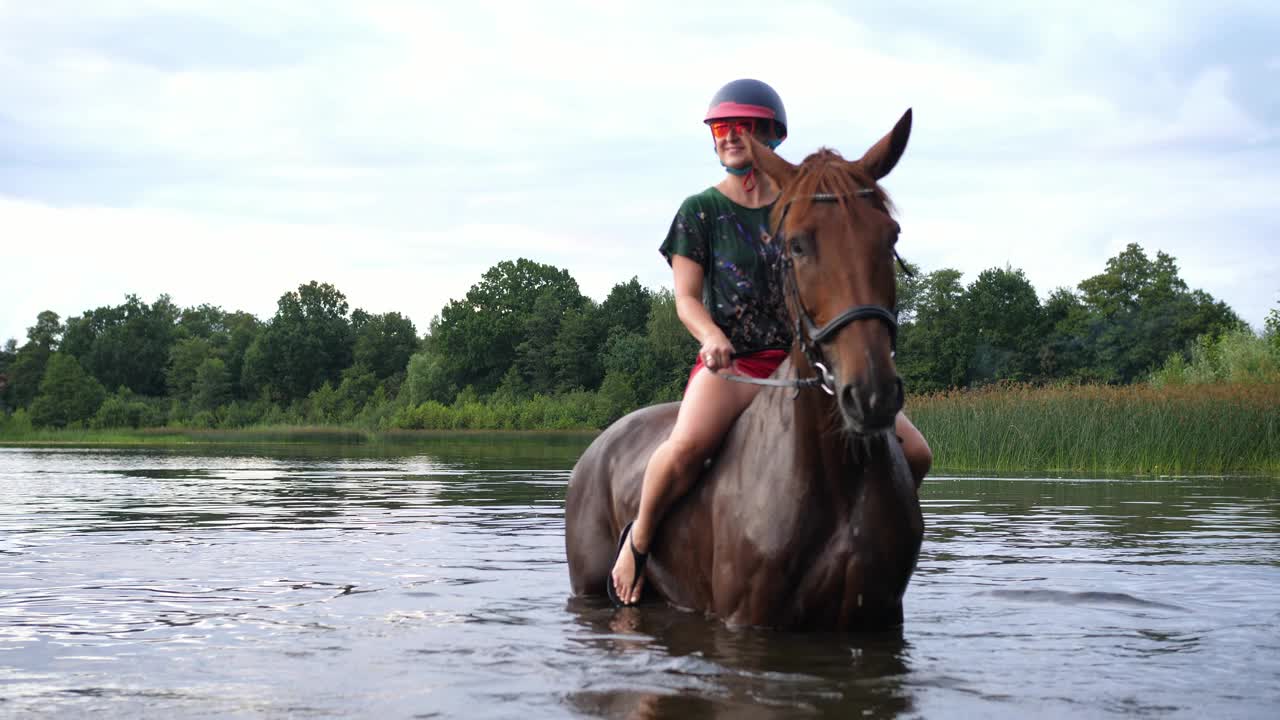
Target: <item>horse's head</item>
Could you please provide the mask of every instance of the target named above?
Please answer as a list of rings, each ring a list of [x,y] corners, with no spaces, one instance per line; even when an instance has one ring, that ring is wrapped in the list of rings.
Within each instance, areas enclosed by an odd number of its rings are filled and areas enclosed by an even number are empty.
[[[911,110],[906,112],[893,129],[856,161],[847,161],[832,149],[822,148],[796,167],[749,137],[754,166],[772,178],[782,190],[774,211],[775,232],[782,239],[787,303],[797,331],[797,341],[810,365],[822,365],[828,370],[827,388],[835,395],[847,428],[861,435],[891,428],[903,402],[902,383],[896,372],[893,353],[897,330],[895,261],[899,224],[891,217],[892,203],[876,181],[889,174],[903,153],[910,133]]]

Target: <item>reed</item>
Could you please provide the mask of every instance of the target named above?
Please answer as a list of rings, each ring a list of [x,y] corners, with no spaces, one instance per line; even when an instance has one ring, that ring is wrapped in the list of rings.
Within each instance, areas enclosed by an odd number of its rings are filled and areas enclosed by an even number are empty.
[[[1043,387],[1001,384],[979,389],[926,395],[909,399],[907,412],[931,444],[937,470],[1032,471],[1087,473],[1183,474],[1190,473],[1253,473],[1280,474],[1280,383],[1162,386],[1143,384],[1124,386],[1074,385]]]
[[[1199,474],[1248,473],[1280,475],[1280,383],[1210,383],[1177,385],[1138,384],[1126,386],[1066,385],[1043,387],[1001,384],[983,388],[909,397],[907,411],[930,442],[938,471],[1099,473],[1104,474]],[[597,393],[578,392],[518,400],[480,402],[466,398],[448,406],[430,402],[388,413],[375,427],[289,424],[270,421],[248,427],[209,429],[171,427],[135,429],[34,429],[17,414],[0,427],[0,444],[130,445],[267,444],[381,444],[419,441],[434,436],[487,435],[509,431],[581,430],[590,434],[627,410]]]

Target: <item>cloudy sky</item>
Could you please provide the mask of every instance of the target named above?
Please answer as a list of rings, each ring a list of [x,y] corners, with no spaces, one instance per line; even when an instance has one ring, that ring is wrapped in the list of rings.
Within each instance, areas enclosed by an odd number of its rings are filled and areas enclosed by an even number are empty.
[[[1188,284],[1225,301],[1257,328],[1280,299],[1280,9],[1276,2],[893,2],[529,2],[129,0],[0,0],[0,339],[19,338],[45,308],[66,317],[137,294],[149,302],[166,292],[181,306],[209,303],[270,318],[280,294],[310,280],[333,283],[355,308],[406,313],[422,329],[496,261],[525,257],[567,269],[597,299],[633,275],[651,287],[670,286],[670,272],[656,250],[680,201],[722,176],[701,117],[715,88],[734,77],[760,77],[776,87],[787,104],[791,135],[780,151],[795,162],[823,144],[856,158],[911,106],[916,120],[908,152],[886,184],[901,211],[903,255],[928,271],[954,266],[971,282],[983,268],[1022,268],[1043,296],[1097,273],[1129,242],[1174,255]]]

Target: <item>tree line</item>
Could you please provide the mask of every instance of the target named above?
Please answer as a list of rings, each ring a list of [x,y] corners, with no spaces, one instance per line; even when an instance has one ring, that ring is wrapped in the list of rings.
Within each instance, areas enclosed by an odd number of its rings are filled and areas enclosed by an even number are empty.
[[[345,424],[373,428],[414,427],[600,427],[636,407],[678,398],[698,347],[676,317],[671,291],[645,288],[636,278],[617,284],[600,303],[584,295],[568,271],[524,259],[495,264],[459,299],[449,301],[423,333],[404,315],[350,310],[345,295],[332,285],[312,282],[282,294],[270,319],[207,305],[180,309],[164,294],[150,304],[130,294],[121,305],[88,310],[64,321],[52,310],[40,313],[21,347],[11,338],[0,351],[0,408],[9,425],[40,427],[241,427],[264,424]],[[954,268],[900,276],[898,364],[910,393],[977,387],[1003,381],[1125,384],[1145,379],[1170,363],[1187,363],[1217,338],[1253,332],[1226,304],[1186,285],[1173,258],[1159,251],[1153,260],[1137,245],[1131,245],[1074,288],[1057,288],[1042,302],[1021,270],[993,267],[965,286]],[[1273,310],[1259,342],[1280,356],[1280,312]]]

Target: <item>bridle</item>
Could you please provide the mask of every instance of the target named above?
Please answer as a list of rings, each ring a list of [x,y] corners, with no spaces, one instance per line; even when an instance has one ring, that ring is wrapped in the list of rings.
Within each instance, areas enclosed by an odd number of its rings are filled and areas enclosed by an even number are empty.
[[[791,204],[790,200],[784,207],[774,234],[774,241],[781,243],[782,255],[780,264],[788,298],[795,306],[794,340],[798,343],[808,362],[818,373],[815,377],[784,379],[758,378],[729,374],[719,375],[725,379],[749,384],[794,388],[819,387],[829,395],[835,396],[835,380],[823,359],[822,345],[831,339],[843,328],[854,321],[867,319],[878,320],[886,324],[890,333],[892,347],[895,352],[898,324],[896,309],[873,304],[853,306],[844,310],[819,327],[806,310],[800,297],[795,266],[783,229]],[[811,202],[834,203],[846,195],[831,193],[816,193],[809,196]],[[850,194],[854,197],[873,197],[876,190],[862,187]],[[894,248],[894,257],[906,275],[914,275]]]

